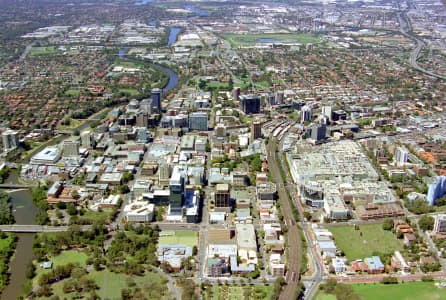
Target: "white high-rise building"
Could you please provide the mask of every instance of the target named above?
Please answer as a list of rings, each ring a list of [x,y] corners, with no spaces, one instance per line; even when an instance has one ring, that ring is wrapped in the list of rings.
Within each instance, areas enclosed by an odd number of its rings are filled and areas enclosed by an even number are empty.
[[[8,129],[2,133],[2,137],[3,147],[5,151],[13,150],[19,146],[19,137],[18,132],[10,129]]]
[[[330,106],[323,106],[322,109],[322,115],[324,115],[328,117],[331,122],[332,118],[332,107]]]
[[[435,216],[434,231],[436,233],[446,233],[446,214],[439,214]]]
[[[403,147],[399,147],[396,149],[395,158],[396,162],[398,166],[402,166],[408,161],[409,151]]]

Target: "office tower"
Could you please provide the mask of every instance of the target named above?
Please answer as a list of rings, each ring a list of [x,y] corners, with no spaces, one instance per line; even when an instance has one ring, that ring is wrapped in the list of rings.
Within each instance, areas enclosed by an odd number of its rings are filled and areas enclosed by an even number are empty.
[[[403,147],[398,147],[396,150],[395,155],[395,159],[397,163],[398,166],[402,166],[408,161],[409,151]]]
[[[332,113],[332,117],[333,121],[346,120],[347,118],[347,113],[343,110],[337,110]]]
[[[311,139],[312,139],[317,142],[325,139],[326,137],[326,126],[324,125],[316,125],[311,128]]]
[[[329,118],[330,121],[332,118],[332,107],[330,106],[323,106],[322,109],[322,115],[324,115]]]
[[[270,106],[272,106],[276,104],[276,102],[275,95],[273,94],[269,94],[267,100],[268,98],[268,102]]]
[[[439,214],[435,216],[434,228],[434,232],[437,233],[446,233],[446,214]]]
[[[78,141],[66,140],[63,143],[63,157],[69,157],[78,156],[79,154],[79,147],[80,145]]]
[[[225,125],[221,124],[217,124],[217,126],[215,126],[214,130],[215,136],[220,137],[226,137],[226,129]]]
[[[139,111],[136,116],[136,126],[141,127],[147,128],[148,126],[148,121],[149,117],[148,113],[141,111]]]
[[[214,195],[215,209],[220,210],[230,211],[230,189],[228,184],[217,184],[216,187]]]
[[[260,105],[261,101],[259,96],[251,94],[250,95],[246,95],[240,96],[239,106],[241,111],[242,111],[246,114],[255,114],[260,113]]]
[[[85,131],[81,133],[81,143],[82,147],[89,149],[95,148],[96,144],[94,137],[94,134],[90,131]]]
[[[301,123],[310,122],[311,120],[311,108],[308,106],[303,106],[301,110]]]
[[[182,214],[183,199],[184,185],[184,179],[182,171],[180,168],[175,168],[172,173],[172,175],[169,182],[170,198],[169,197],[170,203],[170,210],[171,214]]]
[[[240,87],[235,87],[233,90],[233,100],[235,101],[239,101],[240,94],[241,92]]]
[[[276,104],[283,104],[284,102],[284,91],[277,91],[275,97]]]
[[[162,90],[158,88],[154,88],[151,92],[152,99],[151,106],[153,112],[157,107],[158,112],[161,112],[162,108],[161,102]]]
[[[262,125],[261,122],[257,121],[254,121],[251,126],[251,141],[255,141],[254,140],[262,137],[261,126]]]
[[[10,129],[8,129],[2,133],[2,137],[3,147],[5,151],[13,150],[19,146],[19,136],[17,131],[14,131]]]
[[[201,112],[194,112],[196,113],[191,113],[189,116],[189,128],[190,130],[207,131],[208,129],[208,118],[207,113]]]

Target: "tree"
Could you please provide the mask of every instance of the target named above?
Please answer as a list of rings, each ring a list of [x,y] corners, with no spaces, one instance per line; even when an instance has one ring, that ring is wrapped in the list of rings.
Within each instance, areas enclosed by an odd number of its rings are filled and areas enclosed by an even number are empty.
[[[434,229],[433,228],[434,224],[435,221],[433,217],[428,215],[424,215],[419,219],[418,223],[421,229],[425,231]]]
[[[394,225],[394,223],[392,219],[388,218],[385,218],[382,227],[383,229],[388,231],[392,230],[392,229]]]

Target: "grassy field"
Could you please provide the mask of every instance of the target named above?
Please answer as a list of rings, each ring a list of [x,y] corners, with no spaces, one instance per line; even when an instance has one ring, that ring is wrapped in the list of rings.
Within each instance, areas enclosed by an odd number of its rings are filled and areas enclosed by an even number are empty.
[[[118,66],[126,68],[144,68],[144,65],[142,64],[135,63],[135,62],[118,59],[113,62],[114,67],[115,66]]]
[[[387,299],[410,300],[416,300],[420,299],[427,300],[446,299],[446,288],[437,288],[433,282],[407,282],[405,283],[401,283],[394,285],[372,284],[356,284],[352,285],[354,291],[360,295],[363,300],[383,300]]]
[[[336,296],[329,294],[327,294],[322,291],[318,291],[318,293],[316,295],[315,300],[336,300]]]
[[[78,89],[70,89],[64,92],[66,93],[63,93],[67,96],[72,97],[78,97],[80,94],[80,90]]]
[[[207,300],[237,300],[241,299],[246,300],[250,299],[254,300],[261,299],[271,299],[273,288],[272,286],[243,286],[245,287],[237,286],[229,286],[221,285],[223,286],[213,285],[210,291],[203,294],[203,298]]]
[[[183,244],[192,247],[197,245],[198,241],[197,233],[193,231],[163,231],[160,233],[159,244]],[[166,234],[169,234],[166,236],[162,236]]]
[[[53,267],[65,265],[69,263],[77,263],[81,265],[81,266],[85,266],[86,264],[87,256],[85,253],[77,251],[71,250],[67,251],[64,251],[60,253],[60,254],[56,256],[51,258],[50,260],[53,264]],[[37,264],[36,269],[36,275],[34,278],[34,282],[37,284],[38,281],[41,276],[46,273],[48,273],[52,270],[45,270],[39,267],[41,266]]]
[[[138,95],[139,93],[137,89],[129,88],[121,88],[120,90],[119,88],[119,93],[122,93],[127,95],[131,97],[134,96]]]
[[[232,47],[249,46],[253,46],[258,43],[259,39],[270,39],[274,42],[306,44],[311,44],[320,43],[321,39],[316,35],[304,34],[285,33],[287,34],[226,34],[222,36],[229,41]]]
[[[402,241],[397,239],[395,235],[389,231],[382,230],[382,224],[374,224],[370,225],[360,225],[359,230],[355,230],[352,226],[331,226],[327,228],[333,233],[336,246],[344,252],[348,260],[362,259],[372,255],[375,251],[383,253],[392,252],[396,250],[402,250],[403,246]]]
[[[148,299],[161,299],[161,295],[167,295],[168,291],[164,279],[155,273],[149,272],[142,276],[135,276],[131,277],[126,274],[119,274],[108,271],[93,271],[87,275],[87,277],[94,280],[98,287],[96,294],[102,299],[108,299],[113,300],[121,299],[121,291],[125,288],[129,288],[128,281],[132,277],[135,287],[139,287]],[[52,285],[53,293],[63,299],[89,299],[84,297],[79,298],[79,293],[73,293],[65,294],[63,291],[63,287],[65,280],[63,280]]]
[[[54,46],[50,46],[46,47],[35,47],[31,48],[29,53],[31,56],[48,55],[52,55],[57,53],[60,51]]]

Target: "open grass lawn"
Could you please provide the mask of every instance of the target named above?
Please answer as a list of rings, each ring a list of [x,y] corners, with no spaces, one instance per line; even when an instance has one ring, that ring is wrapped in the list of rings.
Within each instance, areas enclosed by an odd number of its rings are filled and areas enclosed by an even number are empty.
[[[203,294],[203,298],[207,300],[237,300],[241,299],[246,300],[250,299],[254,300],[261,299],[271,299],[273,288],[272,286],[259,286],[261,285],[253,286],[229,286],[223,285],[219,286],[214,284],[210,290]]]
[[[384,300],[388,299],[409,300],[435,300],[446,299],[446,288],[439,288],[432,282],[407,282],[393,285],[373,284],[356,284],[352,285],[353,290],[359,294],[364,300]]]
[[[335,243],[345,254],[348,260],[363,259],[366,257],[371,256],[375,251],[383,253],[393,252],[394,250],[403,250],[403,242],[397,239],[393,232],[382,230],[382,224],[373,224],[369,225],[360,225],[359,230],[355,230],[353,226],[329,226],[328,228],[333,234]]]
[[[137,89],[129,88],[121,88],[123,89],[119,89],[119,93],[121,93],[125,94],[129,96],[135,96],[139,94],[139,91]]]
[[[89,278],[94,280],[99,288],[96,292],[100,299],[108,299],[112,300],[117,299],[121,299],[121,291],[125,288],[129,288],[128,281],[130,277],[129,275],[119,273],[119,274],[105,270],[103,271],[93,271],[87,275]],[[161,277],[156,273],[148,272],[143,276],[135,276],[131,277],[136,285],[135,287],[139,287],[148,299],[162,299],[161,295],[168,295],[168,290],[162,277]],[[59,296],[62,299],[84,299],[76,293],[64,294],[63,289],[64,280],[52,285],[54,294]]]
[[[79,251],[71,250],[67,250],[69,251],[64,251],[62,252],[58,255],[49,259],[53,264],[53,267],[65,265],[69,263],[77,263],[81,265],[81,266],[85,266],[86,265],[87,255],[84,253]],[[39,279],[43,274],[48,273],[52,270],[45,270],[41,268],[40,269],[40,264],[36,264],[36,275],[34,278],[34,283],[37,285]]]
[[[114,66],[117,66],[127,68],[144,68],[144,64],[140,64],[130,61],[128,61],[120,59],[116,59],[113,63]]]
[[[160,234],[159,240],[159,244],[183,244],[192,247],[197,245],[198,239],[197,232],[191,231],[162,231]]]
[[[60,51],[54,46],[50,46],[46,47],[35,47],[31,48],[29,53],[31,56],[46,55],[52,55],[57,53]]]
[[[80,94],[80,90],[78,89],[70,89],[64,92],[66,93],[63,93],[67,96],[72,97],[78,97]]]
[[[252,46],[258,43],[260,39],[268,39],[268,41],[280,43],[280,42],[287,43],[312,44],[321,42],[321,39],[317,35],[304,34],[287,33],[283,34],[226,34],[222,36],[229,41],[232,47],[248,46]]]
[[[318,293],[316,295],[315,300],[336,300],[336,296],[329,294],[327,294],[322,291],[318,291]]]
[[[85,212],[82,216],[79,216],[79,219],[82,220],[87,220],[93,223],[97,221],[107,223],[111,222],[110,221],[112,212],[111,209],[105,209],[101,212],[99,212],[87,210]]]

